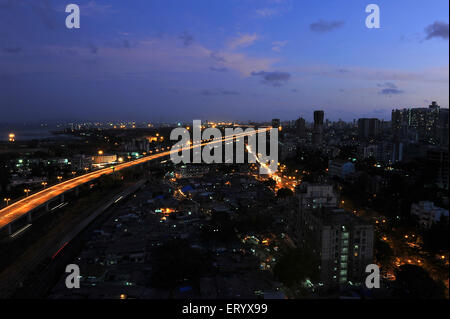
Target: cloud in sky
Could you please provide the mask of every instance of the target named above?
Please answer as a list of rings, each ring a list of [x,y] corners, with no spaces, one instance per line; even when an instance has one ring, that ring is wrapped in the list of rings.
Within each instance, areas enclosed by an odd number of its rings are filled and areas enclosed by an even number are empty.
[[[449,79],[449,70],[448,65],[424,69],[412,70],[393,69],[383,68],[375,68],[356,66],[336,67],[328,65],[302,65],[304,66],[291,67],[291,72],[299,73],[305,76],[321,76],[340,79],[357,80],[380,81],[384,82],[405,81],[410,82],[414,81],[421,82],[443,82],[447,83]]]
[[[179,45],[179,37],[173,36],[165,36],[134,40],[129,40],[128,44],[131,49],[123,50],[128,47],[125,42],[116,42],[99,46],[94,41],[90,41],[84,46],[75,45],[71,46],[51,45],[42,46],[33,48],[33,54],[47,56],[47,63],[37,63],[30,65],[16,61],[9,61],[5,59],[0,59],[0,66],[5,72],[29,74],[43,71],[69,75],[84,76],[91,71],[76,66],[79,61],[89,59],[94,54],[102,61],[106,71],[111,76],[119,76],[123,73],[136,72],[142,74],[146,72],[198,72],[202,70],[223,71],[228,70],[237,72],[243,78],[251,76],[251,72],[255,70],[268,70],[273,69],[273,65],[279,59],[260,57],[255,57],[247,53],[237,52],[228,49],[225,43],[223,50],[212,49],[197,42],[192,43],[188,47]],[[73,60],[69,69],[62,65],[67,65],[67,61],[60,61],[61,53],[69,51],[80,53],[72,56]],[[5,56],[6,52],[0,51]],[[211,65],[213,59],[215,64]]]
[[[411,8],[411,15],[417,16],[416,28],[407,28],[410,13],[385,15],[382,19],[386,26],[376,39],[366,36],[363,8],[359,20],[350,13],[356,10],[352,1],[331,8],[319,1],[303,6],[294,1],[273,0],[219,1],[199,0],[177,8],[167,2],[155,3],[144,0],[135,0],[131,6],[122,0],[82,0],[78,1],[82,11],[82,26],[80,30],[66,30],[64,22],[67,15],[64,11],[65,3],[57,0],[0,0],[0,76],[6,79],[0,87],[0,103],[20,111],[10,117],[20,118],[25,114],[32,119],[42,108],[42,115],[67,112],[61,106],[88,114],[98,105],[98,113],[91,116],[110,114],[109,109],[117,107],[116,113],[133,116],[137,114],[166,114],[169,107],[178,112],[188,106],[200,114],[209,110],[213,100],[216,112],[245,118],[261,105],[266,108],[256,116],[274,118],[279,106],[294,110],[311,105],[320,105],[324,108],[336,107],[347,111],[349,117],[366,110],[381,108],[389,109],[393,105],[421,105],[425,97],[448,108],[448,21],[439,6],[420,4]],[[75,93],[68,96],[58,93],[70,86]],[[408,43],[398,41],[400,34],[409,35]],[[377,49],[361,52],[361,48],[375,45]],[[396,46],[395,53],[382,55],[390,50]],[[403,6],[396,4],[399,13]],[[177,95],[169,87],[179,90]],[[121,109],[123,103],[130,107]]]
[[[274,41],[276,42],[272,42],[272,50],[276,52],[280,52],[283,47],[289,42],[287,41]]]
[[[256,10],[257,15],[258,15],[265,18],[267,17],[271,17],[279,14],[279,10],[275,8],[261,8]]]
[[[230,50],[234,50],[240,48],[247,47],[253,44],[259,37],[257,34],[240,34],[239,36],[231,40],[228,44],[228,49]]]
[[[81,11],[83,15],[103,15],[108,14],[114,12],[113,8],[111,4],[100,4],[95,1],[89,1],[88,3],[81,5],[80,6],[80,11]]]
[[[436,38],[449,39],[449,25],[448,23],[436,21],[432,24],[426,27],[425,30],[426,36],[426,40],[431,40],[429,39]]]
[[[222,62],[226,62],[225,58],[221,55],[220,54],[219,52],[214,51],[213,53],[212,51],[210,55],[211,59],[212,59],[217,62],[222,63]]]
[[[213,66],[209,68],[211,69],[210,70],[217,72],[225,72],[229,70],[225,67],[217,67]]]
[[[344,21],[330,21],[318,20],[320,21],[310,24],[310,30],[314,32],[320,33],[324,33],[332,31],[341,27],[344,25]]]
[[[266,2],[266,6],[256,9],[256,14],[258,17],[265,18],[270,18],[282,15],[283,13],[288,12],[292,8],[290,0],[269,0]]]
[[[394,83],[389,82],[385,82],[385,83],[376,85],[381,88],[383,88],[378,93],[382,95],[396,95],[404,93],[404,91],[399,89],[398,88]]]
[[[206,89],[201,91],[201,95],[208,96],[226,95],[240,95],[240,93],[236,91],[228,90],[210,90]]]
[[[183,41],[183,45],[186,47],[189,46],[194,43],[195,39],[193,35],[192,35],[186,31],[184,31],[184,32],[179,38]]]
[[[251,75],[253,76],[257,76],[262,78],[262,83],[272,86],[278,87],[284,84],[291,78],[290,74],[286,72],[274,71],[272,72],[260,71],[258,72],[252,72]]]

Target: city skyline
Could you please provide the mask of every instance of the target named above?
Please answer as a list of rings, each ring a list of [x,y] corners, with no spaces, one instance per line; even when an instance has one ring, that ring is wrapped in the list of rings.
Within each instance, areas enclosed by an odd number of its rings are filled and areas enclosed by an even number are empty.
[[[195,118],[201,119],[247,121],[268,121],[272,118],[296,120],[300,115],[311,122],[313,110],[323,109],[327,119],[349,121],[363,117],[374,117],[390,121],[392,109],[428,106],[434,100],[443,108],[448,108],[448,2],[440,1],[430,6],[420,1],[377,1],[381,14],[381,29],[366,29],[366,3],[360,1],[308,3],[285,0],[206,2],[188,3],[135,1],[132,7],[119,1],[77,1],[81,10],[81,29],[71,30],[65,28],[65,4],[52,1],[14,1],[0,0],[0,26],[9,32],[0,32],[3,43],[0,49],[0,104],[2,108],[2,122],[20,122],[56,120],[136,120],[140,118],[155,122],[189,121]]]

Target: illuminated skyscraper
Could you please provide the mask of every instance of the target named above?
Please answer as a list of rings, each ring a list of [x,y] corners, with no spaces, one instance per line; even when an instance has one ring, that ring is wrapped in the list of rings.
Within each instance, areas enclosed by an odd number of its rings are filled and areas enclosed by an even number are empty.
[[[305,244],[312,245],[317,253],[320,261],[320,281],[327,287],[334,286],[347,285],[350,280],[353,284],[363,283],[366,276],[365,269],[367,265],[373,263],[374,230],[372,225],[368,222],[343,209],[323,207],[313,209],[300,206],[299,219],[299,241]]]
[[[445,131],[445,114],[449,114],[445,110],[441,110],[439,105],[434,100],[428,108],[407,108],[400,110],[392,110],[392,125],[394,136],[397,138],[403,138],[411,131],[415,132],[419,141],[431,144],[439,144],[441,139],[445,139],[441,135],[443,134],[442,130]],[[448,115],[447,117],[447,124],[448,122]]]

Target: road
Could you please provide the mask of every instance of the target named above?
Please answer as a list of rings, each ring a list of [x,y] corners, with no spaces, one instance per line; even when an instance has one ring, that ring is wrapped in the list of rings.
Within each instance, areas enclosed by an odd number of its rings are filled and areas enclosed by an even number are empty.
[[[54,198],[70,190],[94,180],[105,174],[110,174],[114,171],[118,171],[127,168],[170,155],[170,154],[179,152],[181,150],[169,150],[138,159],[95,171],[73,178],[30,195],[25,198],[14,203],[0,210],[0,229],[8,225],[19,218],[25,215],[29,212],[43,205]],[[226,136],[219,139],[187,146],[183,149],[192,149],[204,146],[208,144],[223,143],[221,142],[232,140],[236,137],[241,137],[252,134],[265,132],[271,128],[262,128],[248,133],[244,132],[239,134]]]
[[[296,187],[300,181],[298,180],[293,180],[284,176],[279,172],[271,170],[267,164],[261,162],[258,158],[256,152],[252,150],[252,148],[248,145],[247,144],[246,148],[248,152],[252,154],[256,158],[256,162],[265,168],[269,173],[269,177],[273,179],[276,183],[275,191],[276,191],[282,188],[286,188],[292,190],[290,191],[294,192]]]
[[[132,186],[125,189],[111,198],[102,203],[95,203],[100,205],[91,212],[88,211],[84,214],[72,220],[67,220],[59,227],[53,229],[35,242],[32,247],[28,247],[11,265],[0,273],[0,299],[9,298],[17,288],[18,285],[22,284],[32,271],[36,269],[43,261],[50,258],[54,259],[64,248],[71,241],[95,219],[109,208],[120,199],[125,198],[141,187],[145,182],[145,180],[141,180]]]
[[[394,230],[388,218],[373,210],[369,209],[363,209],[356,207],[354,203],[347,197],[344,201],[341,202],[341,206],[345,209],[364,219],[374,223],[375,236],[389,245],[393,251],[393,259],[388,263],[381,265],[386,272],[386,276],[391,280],[395,280],[395,270],[401,266],[407,264],[415,265],[424,268],[434,280],[443,282],[447,289],[446,294],[448,299],[449,280],[448,271],[448,254],[442,255],[438,258],[422,248],[423,240],[414,228],[402,227],[398,227]]]

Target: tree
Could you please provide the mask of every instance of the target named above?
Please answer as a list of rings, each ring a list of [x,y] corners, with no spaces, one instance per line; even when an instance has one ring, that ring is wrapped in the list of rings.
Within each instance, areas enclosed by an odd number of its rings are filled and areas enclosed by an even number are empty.
[[[282,199],[287,198],[293,196],[293,192],[290,189],[286,188],[282,188],[277,191],[277,197]]]
[[[375,255],[376,259],[380,264],[385,265],[390,265],[393,259],[394,253],[392,249],[389,244],[384,241],[380,240],[377,239],[375,243]]]
[[[155,267],[151,279],[151,285],[158,288],[173,289],[187,281],[190,283],[197,283],[200,277],[212,270],[212,263],[210,257],[201,251],[202,250],[192,248],[186,240],[171,240],[156,248],[154,256],[155,258]]]
[[[224,212],[214,212],[212,215],[211,221],[203,227],[200,236],[203,242],[208,245],[213,244],[226,244],[237,238],[234,230],[235,224],[230,218],[228,213]]]
[[[434,224],[425,232],[423,237],[424,243],[424,248],[433,252],[438,252],[442,250],[449,250],[449,242],[448,240],[450,235],[449,233],[448,218],[442,216],[440,221]]]
[[[265,181],[264,184],[265,185],[268,187],[273,188],[277,185],[276,184],[275,180],[271,179],[269,179]]]
[[[256,233],[263,232],[267,231],[274,222],[274,218],[272,214],[268,212],[256,212],[247,210],[246,212],[240,213],[238,219],[236,223],[236,227],[240,233]]]
[[[405,265],[400,266],[396,273],[396,278],[395,282],[396,286],[396,291],[393,295],[399,298],[426,299],[440,299],[445,298],[444,287],[442,283],[435,282],[429,275],[426,270],[421,267],[414,265],[405,264]]]
[[[1,158],[0,159],[0,191],[2,192],[6,192],[7,186],[9,185],[11,176],[10,177],[10,172],[7,159]]]
[[[319,261],[317,256],[310,249],[304,248],[297,248],[290,250],[280,258],[274,268],[274,275],[284,284],[289,287],[293,287],[302,283],[307,279],[314,281],[319,280],[320,273],[319,270]]]

